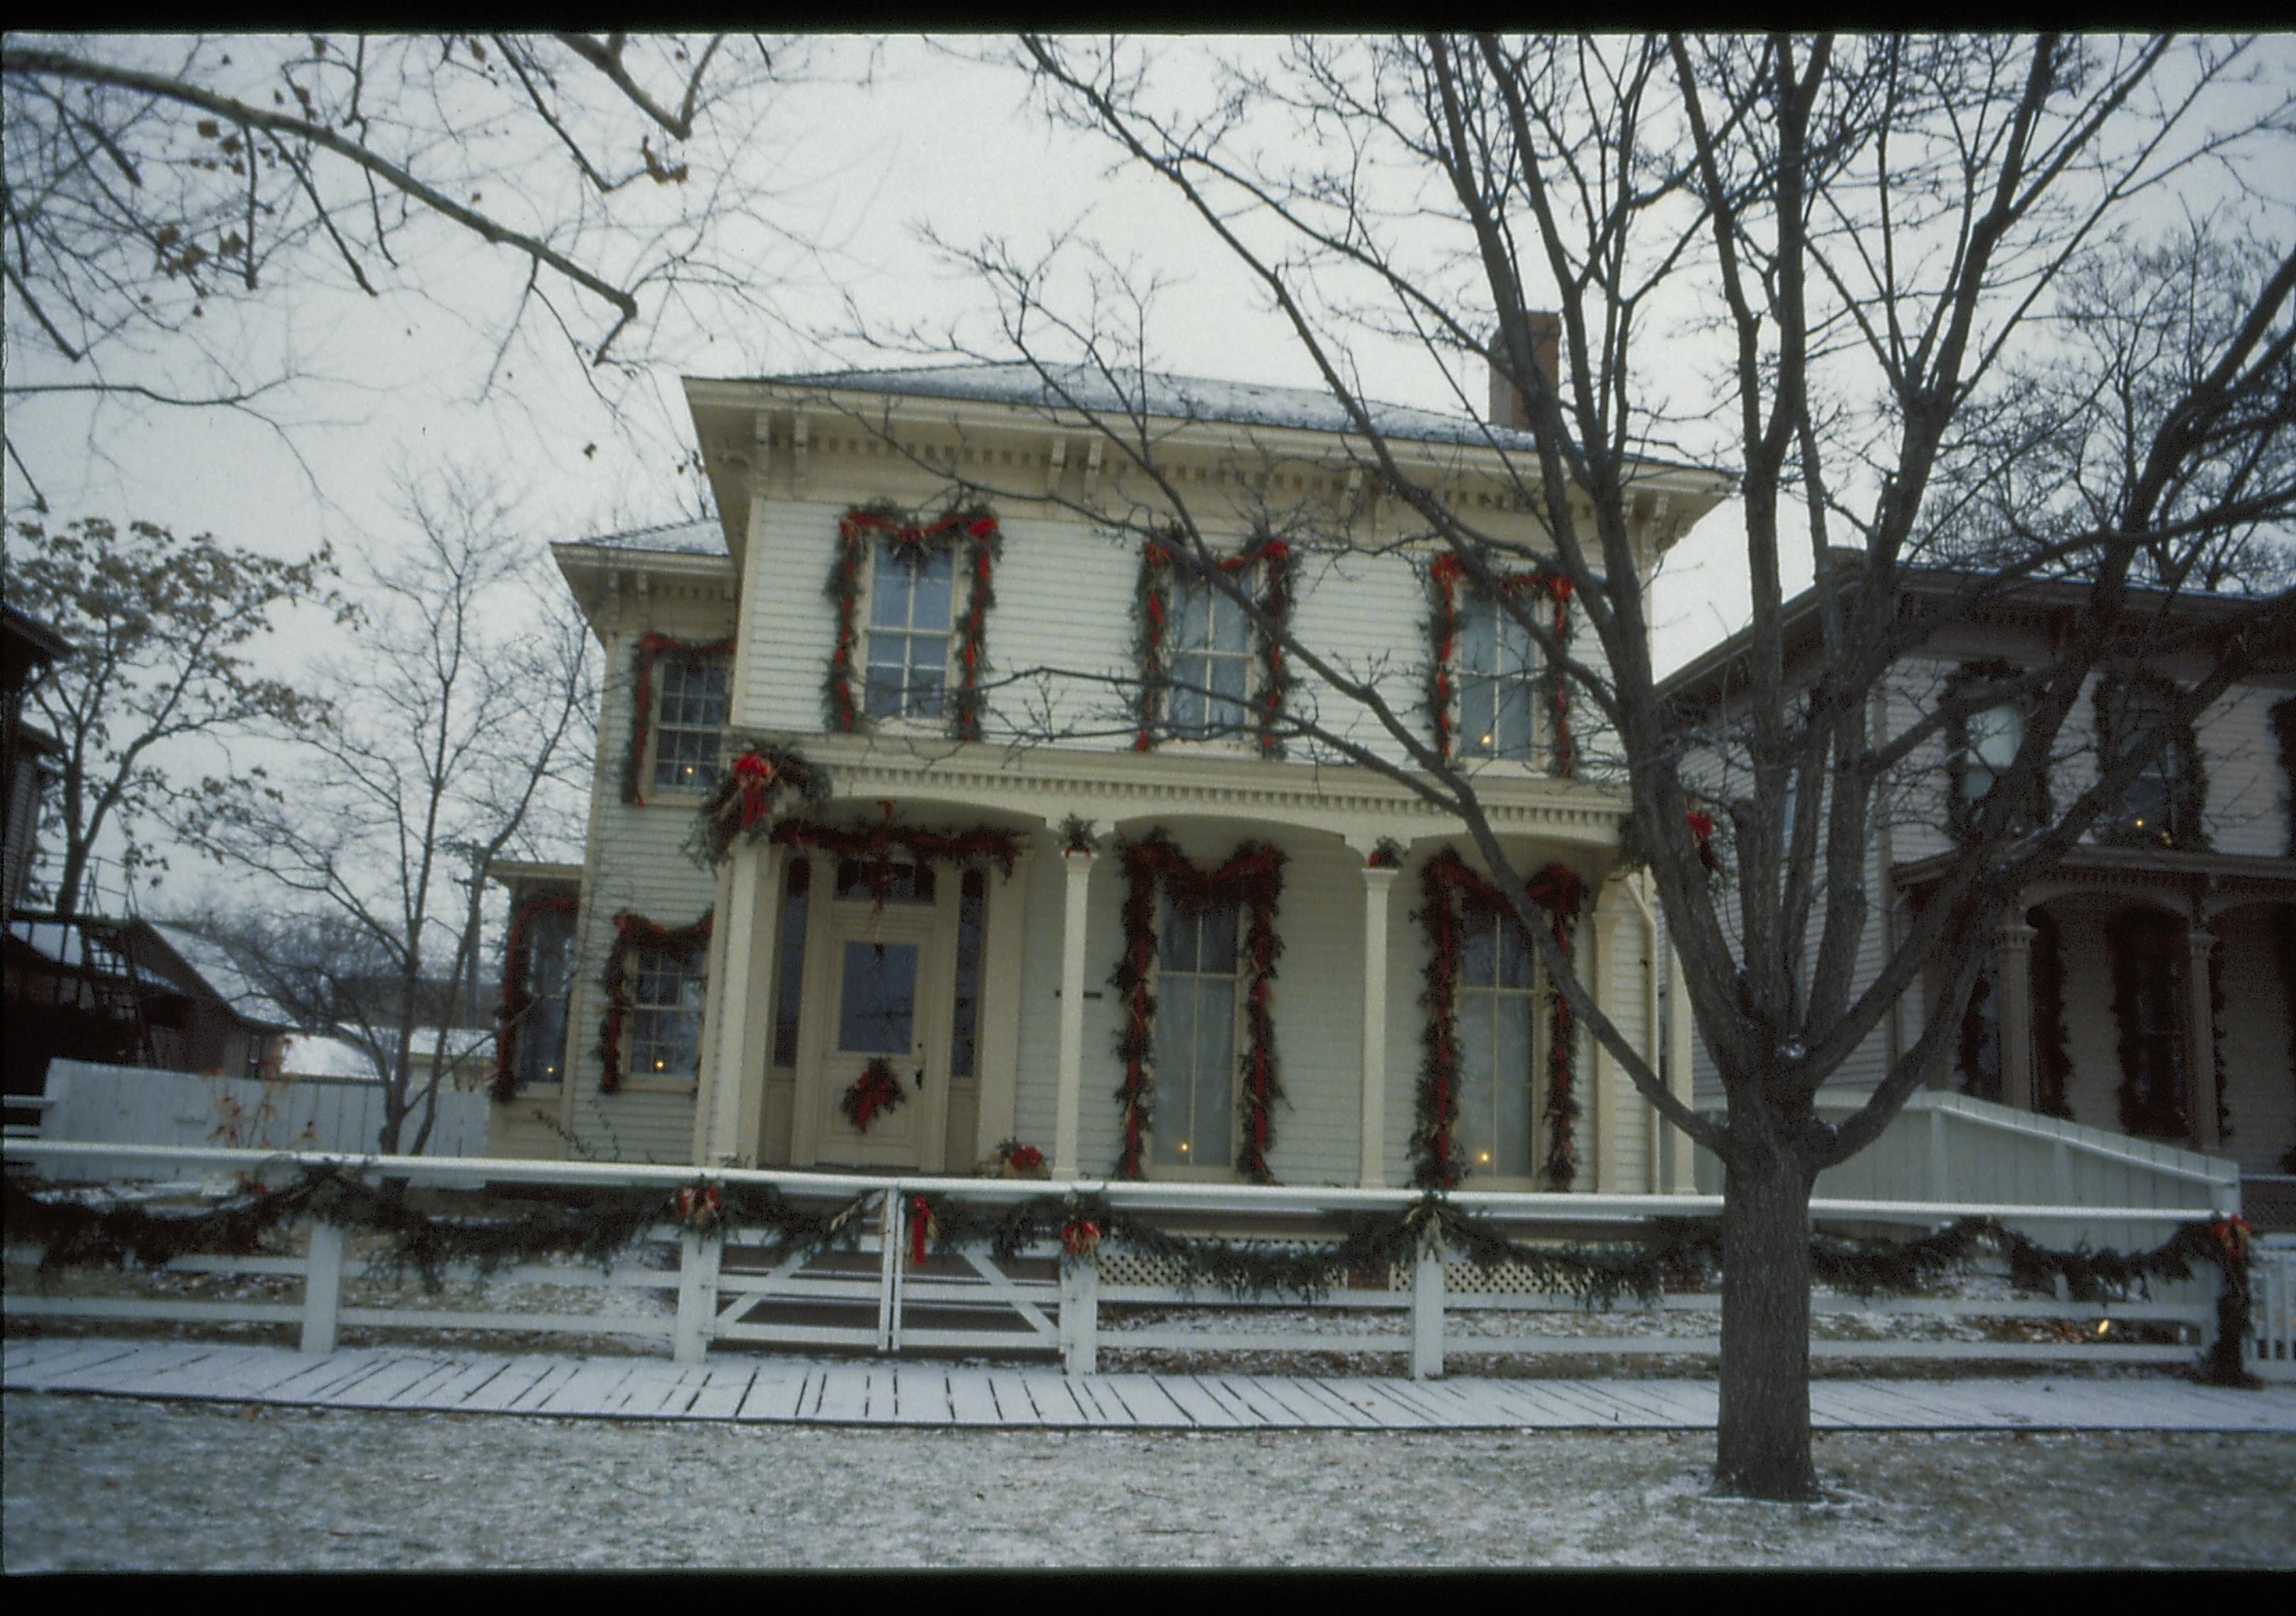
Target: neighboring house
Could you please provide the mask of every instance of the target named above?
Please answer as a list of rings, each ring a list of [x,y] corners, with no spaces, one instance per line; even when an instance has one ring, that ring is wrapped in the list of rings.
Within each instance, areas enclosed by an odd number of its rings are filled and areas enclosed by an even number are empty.
[[[12,919],[4,939],[7,1093],[38,1095],[50,1061],[58,1058],[240,1077],[277,1072],[280,1042],[292,1022],[285,1012],[246,980],[225,951],[193,932],[142,921],[28,915]]]
[[[1939,1087],[2077,1122],[2227,1157],[2239,1164],[2251,1217],[2286,1223],[2296,1158],[2296,830],[2290,816],[2296,767],[2296,649],[2279,646],[2169,746],[2055,874],[2032,885],[2002,920]],[[1888,898],[1873,905],[1868,973],[1932,892],[1971,807],[1984,799],[2020,744],[2021,716],[2009,705],[1980,714],[1911,759],[1872,836],[1867,891]],[[1940,572],[1905,577],[1902,614],[1934,616],[1934,630],[1875,690],[1874,733],[1897,734],[1960,680],[2043,663],[2086,592],[2076,584],[2036,583],[1975,620],[1943,610],[1964,578]],[[2094,678],[2070,714],[2035,809],[2043,817],[2095,779],[2100,728],[2135,725],[2176,681],[2200,677],[2200,661],[2167,658]],[[1919,1035],[1949,972],[1939,967],[1882,1022],[1831,1080],[1846,1091],[1869,1089]],[[1726,712],[1745,643],[1742,634],[1711,650],[1668,680],[1661,693],[1696,733]],[[1785,603],[1789,684],[1814,677],[1821,656],[1813,591]],[[2168,606],[2179,629],[2201,634],[2250,603],[2189,595]],[[1719,1103],[1718,1081],[1702,1044],[1694,1056],[1701,1103]],[[1750,783],[1717,775],[1717,796],[1744,795]]]
[[[1492,1188],[1688,1189],[1688,1152],[1550,993],[1526,938],[1498,918],[1462,827],[1389,778],[1283,739],[1282,715],[1312,710],[1382,758],[1406,755],[1372,720],[1285,661],[1225,595],[1179,582],[1151,537],[1165,496],[1025,365],[686,383],[719,520],[555,546],[612,669],[583,865],[496,867],[513,897],[493,1150],[513,1154],[967,1172],[1017,1139],[1062,1174],[1402,1185],[1444,1177]],[[1144,431],[1260,608],[1368,678],[1473,769],[1490,818],[1611,1019],[1657,1062],[1660,959],[1644,877],[1611,875],[1628,803],[1588,763],[1606,749],[1506,616],[1464,587],[1349,442],[1346,420],[1323,394],[1147,376]],[[1514,495],[1500,455],[1528,440],[1472,421],[1380,406],[1401,463],[1515,546],[1510,570],[1595,655],[1575,604],[1538,570],[1541,529]],[[1726,491],[1714,473],[1652,464],[1637,479],[1633,535],[1645,569]],[[714,865],[685,851],[711,798],[762,812]],[[1075,398],[1112,407],[1106,383],[1077,374]]]
[[[60,742],[42,729],[23,722],[22,711],[29,685],[54,661],[71,653],[70,644],[44,625],[5,603],[0,603],[0,759],[4,759],[4,819],[0,821],[0,903],[10,919],[20,905],[37,856],[37,833],[42,792],[55,769],[51,760],[62,755]]]

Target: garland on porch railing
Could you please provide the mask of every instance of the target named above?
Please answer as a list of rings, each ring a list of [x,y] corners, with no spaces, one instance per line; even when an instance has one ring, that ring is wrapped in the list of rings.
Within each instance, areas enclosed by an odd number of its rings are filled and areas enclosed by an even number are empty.
[[[485,1218],[436,1216],[419,1210],[398,1187],[367,1184],[346,1169],[295,1165],[293,1180],[275,1189],[257,1181],[204,1213],[160,1213],[117,1197],[93,1203],[81,1191],[37,1197],[11,1177],[4,1187],[9,1238],[40,1247],[43,1274],[74,1266],[159,1266],[186,1253],[261,1251],[290,1223],[307,1217],[385,1237],[384,1268],[414,1272],[435,1291],[449,1265],[468,1262],[486,1275],[510,1264],[569,1257],[608,1266],[618,1253],[662,1225],[765,1230],[767,1256],[810,1255],[852,1243],[882,1194],[871,1190],[827,1214],[791,1206],[774,1186],[720,1185],[704,1177],[669,1194],[647,1187],[594,1191],[538,1209],[527,1200]],[[1394,1211],[1346,1217],[1339,1238],[1313,1243],[1244,1241],[1175,1235],[1088,1194],[1036,1196],[996,1214],[936,1194],[912,1194],[905,1207],[913,1262],[941,1251],[987,1247],[1006,1260],[1039,1243],[1057,1243],[1070,1259],[1086,1260],[1108,1243],[1176,1265],[1185,1284],[1218,1289],[1237,1298],[1288,1293],[1312,1300],[1365,1270],[1382,1272],[1411,1262],[1435,1238],[1480,1267],[1515,1264],[1543,1293],[1573,1296],[1589,1308],[1711,1282],[1721,1271],[1719,1224],[1660,1218],[1611,1243],[1532,1245],[1508,1238],[1490,1221],[1432,1192]],[[2026,1294],[2053,1296],[2061,1280],[2070,1300],[2107,1304],[2212,1269],[2222,1278],[2209,1377],[2220,1385],[2245,1382],[2242,1351],[2251,1325],[2251,1229],[2235,1215],[2185,1226],[2146,1252],[2046,1248],[1988,1218],[1969,1218],[1915,1238],[1857,1238],[1815,1232],[1810,1243],[1814,1280],[1859,1295],[1918,1292],[1988,1253],[2005,1257],[2013,1285]]]
[[[1498,889],[1447,849],[1432,857],[1423,869],[1421,920],[1430,947],[1422,1001],[1427,1011],[1413,1150],[1414,1185],[1426,1189],[1448,1188],[1459,1184],[1466,1170],[1452,1159],[1452,1137],[1459,1106],[1457,1000],[1462,956],[1461,911],[1478,919],[1512,916],[1512,910]],[[1575,1176],[1574,1124],[1579,1111],[1573,1091],[1574,1024],[1568,1003],[1550,980],[1549,1053],[1545,1114],[1548,1145],[1543,1167],[1550,1189],[1568,1190]],[[1557,863],[1540,871],[1527,882],[1528,895],[1547,914],[1555,945],[1567,959],[1585,893],[1583,880],[1567,865]]]
[[[828,770],[811,763],[798,750],[762,739],[745,737],[737,743],[742,748],[700,808],[685,849],[699,865],[713,865],[725,860],[738,839],[754,840],[769,833],[776,816],[792,796],[804,808],[819,808],[831,795]]]
[[[837,605],[836,637],[824,685],[825,717],[831,731],[852,734],[866,722],[854,696],[855,655],[858,642],[857,608],[862,562],[872,543],[883,542],[905,564],[915,564],[934,549],[964,547],[969,587],[964,609],[957,622],[957,677],[950,709],[951,734],[961,741],[980,738],[983,700],[979,685],[986,670],[985,616],[994,607],[993,569],[1003,545],[998,520],[986,506],[964,506],[928,521],[919,520],[890,501],[879,501],[865,507],[850,507],[840,520],[837,550],[824,592]]]
[[[1465,564],[1456,554],[1448,553],[1436,556],[1428,567],[1431,608],[1428,632],[1431,654],[1425,702],[1431,721],[1438,757],[1447,762],[1453,755],[1459,589],[1466,578]],[[1534,590],[1545,593],[1553,607],[1552,636],[1559,653],[1543,657],[1545,670],[1541,676],[1553,732],[1554,750],[1549,770],[1561,777],[1571,777],[1575,768],[1575,747],[1569,722],[1569,692],[1559,649],[1567,645],[1572,584],[1567,574],[1535,570],[1505,577],[1501,585],[1508,594]]]
[[[1125,1075],[1116,1095],[1121,1108],[1121,1148],[1115,1176],[1129,1179],[1142,1177],[1142,1152],[1152,1118],[1154,1001],[1151,990],[1157,946],[1157,896],[1160,886],[1183,912],[1195,913],[1215,905],[1235,902],[1245,915],[1242,943],[1248,1046],[1242,1059],[1238,1171],[1255,1183],[1273,1182],[1267,1154],[1275,1144],[1273,1105],[1283,1097],[1269,998],[1282,944],[1275,925],[1284,859],[1279,849],[1257,841],[1243,843],[1225,864],[1208,871],[1194,866],[1160,828],[1141,840],[1119,846],[1128,888],[1121,913],[1125,947],[1110,981],[1122,1001],[1124,1018],[1117,1044]]]
[[[643,773],[652,715],[651,681],[654,663],[663,654],[686,655],[703,660],[729,656],[737,644],[734,636],[709,644],[683,642],[663,634],[649,632],[640,635],[634,658],[634,692],[630,740],[624,761],[622,792],[624,802],[635,807],[644,807]]]
[[[577,897],[559,894],[530,895],[512,906],[505,934],[502,992],[496,1015],[497,1032],[489,1097],[496,1103],[507,1103],[517,1095],[516,1046],[522,1029],[522,1020],[535,1001],[528,988],[527,929],[534,915],[544,914],[576,915],[579,906]]]
[[[1280,633],[1290,624],[1296,590],[1298,561],[1286,540],[1263,534],[1234,554],[1215,562],[1218,572],[1234,577],[1265,564],[1266,570],[1259,603],[1260,611],[1278,628],[1278,634],[1254,634],[1261,651],[1259,687],[1250,699],[1257,745],[1263,757],[1280,758],[1284,751],[1280,730],[1285,705],[1297,683],[1285,664]],[[1152,750],[1160,736],[1169,679],[1166,647],[1171,606],[1172,575],[1186,541],[1177,535],[1144,540],[1136,585],[1136,660],[1141,674],[1134,751]]]
[[[633,913],[623,912],[612,917],[616,935],[607,959],[603,983],[606,1004],[600,1033],[601,1093],[617,1093],[623,1079],[622,1033],[631,1005],[628,978],[631,957],[641,948],[658,949],[687,959],[707,947],[712,930],[712,916],[707,913],[685,929],[665,928]]]

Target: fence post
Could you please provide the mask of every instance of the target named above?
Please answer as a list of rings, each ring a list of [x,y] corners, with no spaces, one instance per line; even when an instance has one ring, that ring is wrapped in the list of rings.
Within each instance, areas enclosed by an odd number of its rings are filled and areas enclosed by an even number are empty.
[[[902,1201],[897,1187],[889,1186],[883,1193],[881,1222],[882,1237],[879,1308],[876,1349],[880,1354],[892,1351],[896,1331],[896,1292],[905,1232]]]
[[[1414,1379],[1440,1378],[1444,1372],[1444,1340],[1446,1287],[1443,1260],[1444,1248],[1440,1235],[1431,1234],[1420,1246],[1414,1278],[1412,1349],[1412,1374]]]
[[[674,1361],[684,1366],[703,1364],[714,1334],[718,1279],[724,1244],[723,1229],[699,1230],[682,1230],[677,1319],[674,1339]]]
[[[1070,1375],[1092,1374],[1096,1369],[1097,1262],[1093,1253],[1063,1256],[1060,1268],[1059,1340],[1064,1373]]]
[[[340,1306],[344,1230],[340,1225],[316,1220],[310,1226],[302,1304],[300,1351],[310,1354],[326,1354],[337,1349]]]

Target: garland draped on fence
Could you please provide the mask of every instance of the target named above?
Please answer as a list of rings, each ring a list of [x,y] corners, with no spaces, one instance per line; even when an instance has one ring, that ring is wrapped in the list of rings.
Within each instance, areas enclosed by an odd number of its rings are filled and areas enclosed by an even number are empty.
[[[1453,754],[1459,589],[1466,578],[1465,564],[1457,554],[1446,553],[1434,558],[1428,568],[1431,611],[1428,628],[1431,653],[1425,701],[1433,726],[1437,757],[1447,762]],[[1552,636],[1556,650],[1543,659],[1546,667],[1541,677],[1553,730],[1554,750],[1550,772],[1568,779],[1575,770],[1575,748],[1569,720],[1568,688],[1562,668],[1562,648],[1567,645],[1572,584],[1567,574],[1533,571],[1504,577],[1501,587],[1510,595],[1528,591],[1544,592],[1552,604]]]
[[[712,931],[712,917],[708,913],[683,930],[662,927],[634,913],[623,912],[612,917],[616,936],[608,956],[603,980],[606,1007],[600,1029],[601,1092],[617,1093],[622,1082],[622,1034],[631,1005],[628,975],[632,956],[641,948],[659,949],[686,960],[707,947]]]
[[[986,670],[985,616],[995,605],[992,574],[1002,544],[999,521],[986,506],[963,507],[930,521],[919,521],[890,501],[879,501],[868,506],[849,508],[840,520],[838,546],[824,592],[837,605],[836,639],[824,685],[826,722],[834,733],[854,733],[865,721],[854,695],[855,654],[859,637],[857,610],[862,562],[872,544],[882,542],[903,564],[915,564],[935,549],[964,547],[969,587],[964,608],[956,624],[957,676],[950,707],[950,734],[958,740],[979,740],[984,703],[979,683]]]
[[[505,936],[502,991],[496,1016],[497,1030],[490,1097],[497,1103],[508,1102],[516,1095],[516,1045],[522,1032],[521,1021],[536,1001],[529,989],[526,930],[534,916],[543,914],[575,915],[579,907],[577,897],[559,894],[531,895],[512,906]]]
[[[1237,553],[1212,563],[1220,573],[1234,577],[1267,566],[1259,608],[1279,632],[1254,635],[1260,650],[1259,687],[1250,700],[1257,745],[1262,757],[1281,758],[1283,749],[1280,728],[1285,705],[1297,683],[1285,662],[1280,634],[1290,623],[1296,592],[1297,560],[1286,540],[1261,535]],[[1144,542],[1136,585],[1136,657],[1141,681],[1134,751],[1151,751],[1160,735],[1169,678],[1166,644],[1171,606],[1172,576],[1185,541],[1177,535]]]
[[[1427,1012],[1413,1149],[1414,1185],[1432,1189],[1456,1186],[1465,1171],[1453,1160],[1452,1137],[1458,1112],[1460,1086],[1457,1013],[1462,916],[1512,919],[1513,912],[1500,890],[1447,849],[1430,858],[1422,873],[1423,906],[1418,914],[1430,946],[1422,1002]],[[1548,1146],[1543,1166],[1551,1190],[1568,1190],[1575,1176],[1574,1022],[1567,1002],[1551,980],[1548,1069],[1545,1113]],[[1566,865],[1554,864],[1538,873],[1526,883],[1529,897],[1547,912],[1555,946],[1567,959],[1586,891],[1581,878]]]
[[[651,681],[654,663],[664,654],[684,655],[703,660],[730,656],[737,644],[734,636],[709,644],[684,642],[666,635],[648,631],[639,636],[634,660],[634,694],[630,740],[623,771],[623,800],[631,806],[644,807],[643,773],[652,715]]]
[[[11,1238],[39,1246],[44,1274],[75,1266],[159,1266],[190,1252],[258,1252],[291,1223],[307,1217],[385,1236],[384,1267],[414,1272],[434,1291],[452,1264],[472,1262],[484,1274],[512,1264],[569,1256],[608,1267],[619,1253],[661,1226],[765,1230],[767,1255],[776,1259],[851,1244],[882,1195],[871,1190],[828,1213],[793,1207],[774,1186],[720,1185],[704,1178],[667,1194],[658,1188],[602,1189],[565,1202],[479,1218],[429,1215],[398,1189],[364,1183],[355,1171],[327,1165],[297,1167],[293,1181],[276,1188],[255,1182],[213,1209],[193,1214],[155,1212],[137,1201],[92,1204],[77,1193],[37,1197],[12,1178],[5,1182],[4,1218]],[[1174,1235],[1088,1194],[1035,1196],[996,1214],[941,1194],[913,1194],[906,1207],[911,1261],[921,1264],[933,1252],[988,1247],[1004,1260],[1055,1240],[1070,1260],[1089,1260],[1103,1242],[1178,1266],[1185,1283],[1244,1297],[1288,1293],[1309,1300],[1347,1282],[1352,1271],[1392,1269],[1438,1241],[1479,1267],[1518,1264],[1543,1293],[1573,1296],[1589,1308],[1712,1282],[1721,1272],[1721,1233],[1717,1222],[1657,1218],[1616,1241],[1533,1245],[1508,1238],[1493,1224],[1432,1192],[1393,1211],[1345,1217],[1339,1238],[1316,1243],[1276,1243]],[[2209,1377],[2218,1384],[2243,1383],[2243,1348],[2251,1330],[2250,1229],[2242,1218],[2185,1225],[2148,1252],[2048,1249],[1988,1218],[1965,1218],[1924,1236],[1860,1239],[1815,1232],[1810,1243],[1815,1281],[1863,1296],[1919,1292],[1988,1253],[2005,1257],[2012,1284],[2023,1293],[2052,1297],[2061,1280],[2070,1300],[2103,1304],[2213,1268],[2222,1278]]]
[[[1282,1096],[1269,999],[1282,945],[1275,926],[1284,855],[1272,845],[1246,841],[1225,864],[1206,872],[1191,864],[1163,831],[1119,847],[1128,887],[1121,914],[1125,948],[1110,981],[1124,1005],[1117,1049],[1125,1074],[1116,1095],[1122,1111],[1122,1141],[1116,1177],[1142,1177],[1142,1147],[1152,1120],[1154,999],[1150,992],[1156,956],[1159,886],[1186,914],[1233,901],[1242,908],[1247,1035],[1239,1109],[1242,1130],[1237,1169],[1253,1182],[1273,1182],[1267,1157],[1274,1143],[1273,1106]]]

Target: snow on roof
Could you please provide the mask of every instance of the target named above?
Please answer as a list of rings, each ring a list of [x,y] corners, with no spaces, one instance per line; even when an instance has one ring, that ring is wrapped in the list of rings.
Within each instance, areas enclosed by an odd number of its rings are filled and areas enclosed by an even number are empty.
[[[152,930],[188,964],[215,992],[217,996],[245,1021],[279,1028],[292,1027],[296,1019],[249,977],[226,947],[204,935],[169,923],[149,923]]]
[[[280,1070],[287,1076],[376,1080],[374,1064],[365,1053],[346,1040],[324,1035],[296,1033],[283,1040]]]
[[[713,519],[660,525],[570,541],[584,546],[638,552],[691,554],[722,555],[726,554],[723,530],[717,520]]]
[[[77,972],[86,962],[78,939],[84,926],[93,923],[99,928],[98,936],[109,936],[116,928],[114,923],[89,922],[82,918],[65,920],[19,918],[8,922],[8,934],[46,961]],[[132,979],[146,986],[169,993],[181,992],[180,985],[141,960],[127,959]]]
[[[1192,377],[1141,370],[1119,371],[1121,388],[1098,369],[1082,365],[1038,366],[1017,360],[904,369],[857,369],[754,378],[775,385],[964,399],[1046,408],[1122,413],[1144,406],[1149,415],[1337,433],[1355,431],[1355,423],[1329,391]],[[1363,404],[1374,426],[1386,436],[1413,440],[1529,447],[1529,435],[1469,418],[1366,399]]]

